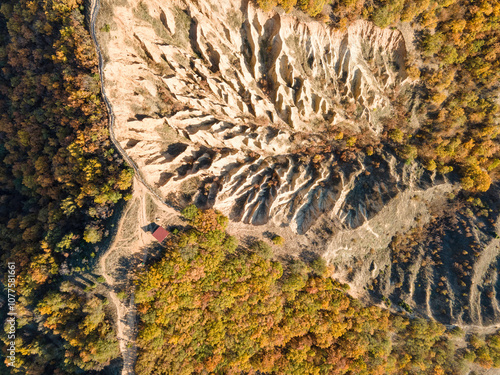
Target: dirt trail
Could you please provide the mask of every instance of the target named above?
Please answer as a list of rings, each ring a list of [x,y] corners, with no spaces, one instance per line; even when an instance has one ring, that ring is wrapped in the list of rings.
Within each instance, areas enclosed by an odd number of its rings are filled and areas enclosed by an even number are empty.
[[[125,286],[130,286],[130,273],[133,269],[129,267],[125,269],[126,281],[120,276],[119,267],[121,267],[120,260],[131,260],[146,247],[153,239],[151,235],[141,229],[150,224],[147,213],[147,197],[157,204],[173,218],[177,216],[176,212],[164,204],[154,190],[147,186],[136,165],[128,156],[114,137],[114,114],[104,88],[103,65],[103,57],[96,37],[95,28],[96,19],[100,5],[99,0],[92,0],[90,15],[90,32],[95,45],[99,61],[99,69],[103,99],[107,107],[110,119],[109,131],[112,142],[122,156],[135,171],[133,200],[129,204],[126,211],[120,220],[115,239],[99,261],[99,269],[109,287],[109,297],[116,309],[117,313],[116,323],[117,327],[117,336],[123,359],[122,375],[130,375],[135,373],[134,368],[137,352],[135,341],[137,333],[137,316],[133,288],[128,299],[121,301],[117,294],[118,284],[125,282]],[[140,205],[134,228],[123,228],[129,213],[133,215],[136,204]],[[141,255],[142,261],[146,258],[147,252],[143,251]],[[133,232],[132,239],[123,241],[124,236],[130,237]],[[120,243],[125,241],[126,245]]]
[[[133,289],[128,301],[122,301],[118,298],[116,287],[117,281],[114,275],[119,262],[106,262],[111,258],[117,259],[122,258],[129,258],[139,252],[153,239],[139,227],[148,225],[146,212],[145,195],[140,193],[140,189],[141,184],[134,178],[134,198],[129,204],[119,223],[115,239],[107,251],[104,253],[99,262],[99,268],[109,287],[109,294],[111,301],[116,308],[117,316],[116,322],[117,326],[117,336],[124,363],[122,371],[122,375],[134,374],[134,366],[137,353],[137,348],[135,342],[137,330],[136,313]],[[135,199],[139,201],[139,212],[137,224],[139,231],[137,231],[137,240],[130,243],[130,246],[118,246],[122,241],[124,233],[124,223],[126,223],[126,219],[134,208]]]
[[[116,148],[127,162],[135,171],[133,196],[120,220],[116,234],[112,244],[99,260],[99,269],[109,288],[109,297],[116,309],[117,315],[116,322],[119,345],[123,359],[122,375],[129,375],[134,374],[134,367],[137,355],[137,347],[135,342],[137,334],[137,314],[133,287],[131,283],[131,273],[137,264],[137,255],[144,262],[147,256],[147,246],[153,241],[153,237],[143,229],[148,226],[154,218],[148,218],[147,205],[148,197],[163,214],[163,220],[176,221],[178,214],[164,203],[153,189],[147,185],[135,163],[128,156],[114,137],[114,115],[112,107],[106,95],[103,72],[103,59],[100,47],[98,43],[95,31],[95,25],[100,6],[99,0],[92,0],[90,14],[90,32],[97,51],[101,84],[102,96],[108,110],[110,138]],[[126,290],[130,288],[130,294],[122,301],[118,296],[117,292]],[[137,217],[133,220],[129,220],[130,215],[134,217],[137,209]]]
[[[145,230],[153,222],[160,223],[171,223],[175,224],[179,221],[177,212],[160,201],[154,196],[150,194],[148,190],[138,179],[134,177],[133,195],[120,219],[114,240],[99,261],[99,269],[108,286],[109,297],[117,312],[116,318],[117,336],[124,363],[121,375],[134,375],[134,367],[137,355],[136,337],[137,333],[137,312],[135,304],[134,288],[132,282],[132,276],[139,263],[144,262],[148,254],[149,245],[155,241],[152,235]],[[126,298],[122,300],[118,296],[119,291],[128,291]]]

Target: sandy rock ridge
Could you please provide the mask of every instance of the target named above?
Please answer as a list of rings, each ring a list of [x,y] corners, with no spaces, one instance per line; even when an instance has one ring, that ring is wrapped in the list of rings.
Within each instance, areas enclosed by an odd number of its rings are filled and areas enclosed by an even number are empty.
[[[354,22],[344,31],[337,31],[297,13],[287,15],[279,12],[263,13],[246,1],[215,1],[103,0],[102,23],[110,24],[110,32],[101,32],[100,39],[106,56],[105,85],[115,113],[115,134],[124,149],[140,168],[146,180],[170,205],[179,208],[191,202],[221,210],[231,218],[234,232],[254,234],[254,226],[264,225],[287,239],[287,250],[290,254],[308,250],[322,253],[360,294],[370,281],[378,279],[374,292],[420,307],[425,314],[446,321],[487,324],[500,318],[498,302],[487,308],[488,319],[484,319],[486,289],[482,287],[484,280],[491,280],[500,244],[475,225],[471,231],[488,256],[467,255],[472,277],[463,288],[456,277],[446,276],[453,296],[435,292],[441,276],[453,274],[453,262],[426,262],[425,246],[409,272],[392,265],[388,246],[394,236],[430,222],[432,207],[442,204],[456,188],[447,178],[425,171],[415,163],[405,164],[386,151],[378,151],[372,156],[335,153],[327,147],[339,131],[378,138],[383,130],[380,118],[391,115],[393,98],[402,90],[411,90],[413,84],[405,73],[406,44],[399,30],[379,29],[364,21]],[[449,246],[468,246],[463,232],[441,244],[451,259],[455,253]],[[396,288],[393,281],[399,277],[401,286]]]
[[[125,30],[109,43],[110,58],[105,70],[116,115],[116,135],[124,148],[143,170],[149,181],[165,196],[181,188],[187,179],[217,177],[216,182],[207,187],[206,203],[220,208],[234,219],[253,224],[265,224],[271,217],[288,223],[299,233],[304,233],[321,212],[331,211],[349,226],[357,226],[370,215],[362,203],[360,214],[346,209],[346,190],[366,168],[358,160],[346,170],[336,167],[339,161],[333,154],[322,155],[314,161],[292,155],[298,149],[313,147],[331,138],[326,129],[332,126],[379,135],[382,130],[378,117],[391,110],[389,96],[395,88],[408,83],[404,68],[405,44],[399,31],[378,29],[366,22],[356,22],[344,32],[334,31],[315,21],[303,21],[294,16],[275,13],[271,15],[263,13],[244,2],[193,2],[164,4],[153,0],[116,8],[116,26]],[[381,204],[397,191],[390,179],[375,190]],[[175,110],[167,113],[165,102],[175,102]],[[345,107],[351,107],[355,113],[350,113]]]

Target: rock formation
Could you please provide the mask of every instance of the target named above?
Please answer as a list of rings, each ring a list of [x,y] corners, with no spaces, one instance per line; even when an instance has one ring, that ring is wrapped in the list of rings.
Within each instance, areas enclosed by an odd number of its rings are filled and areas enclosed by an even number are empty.
[[[291,248],[318,250],[356,286],[362,288],[377,279],[376,292],[420,304],[416,290],[422,289],[416,281],[424,259],[401,283],[409,292],[395,294],[389,270],[393,269],[389,245],[395,236],[429,224],[432,219],[432,206],[442,204],[457,187],[445,178],[424,170],[415,163],[404,163],[386,150],[377,150],[374,155],[336,152],[334,137],[342,132],[378,139],[384,131],[381,119],[393,113],[393,100],[402,90],[412,91],[413,84],[405,71],[406,47],[404,38],[398,30],[380,29],[365,21],[357,21],[340,32],[298,13],[287,14],[277,11],[263,13],[246,1],[189,1],[128,0],[119,2],[103,2],[112,15],[104,21],[111,24],[110,33],[100,33],[107,59],[105,69],[106,88],[116,116],[115,131],[117,139],[142,171],[145,178],[169,204],[180,208],[192,200],[205,207],[213,206],[229,216],[232,221],[254,226],[267,225],[286,229],[297,241]],[[462,307],[445,313],[448,320],[482,322],[475,301],[466,317]],[[487,269],[498,253],[498,243],[484,240],[490,252],[481,269]],[[424,313],[436,315],[426,293]],[[472,298],[476,287],[487,274],[483,271],[475,285],[468,288]],[[424,289],[429,291],[435,281],[429,275]],[[500,309],[495,305],[492,317],[500,316]],[[415,103],[411,98],[407,105],[410,114]]]

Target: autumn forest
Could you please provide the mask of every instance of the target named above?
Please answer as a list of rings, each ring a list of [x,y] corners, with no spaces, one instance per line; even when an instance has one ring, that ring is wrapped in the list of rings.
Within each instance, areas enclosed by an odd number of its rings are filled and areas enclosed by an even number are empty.
[[[95,263],[113,236],[113,226],[131,196],[134,173],[113,146],[109,136],[109,120],[102,94],[95,47],[89,33],[89,3],[82,0],[3,0],[0,7],[0,272],[6,276],[8,262],[15,262],[17,303],[16,367],[6,368],[6,350],[0,351],[0,373],[36,375],[91,374],[114,374],[122,362],[113,314],[104,280],[96,271]],[[413,314],[409,306],[400,305],[399,312],[357,300],[349,294],[349,286],[330,277],[333,269],[321,256],[309,261],[273,257],[273,246],[283,246],[283,238],[248,243],[227,232],[228,218],[218,211],[189,205],[182,210],[183,224],[165,242],[158,257],[150,259],[142,270],[133,273],[138,316],[138,356],[135,368],[137,374],[461,374],[471,366],[477,369],[500,367],[500,333],[479,336]],[[356,137],[346,148],[370,155],[374,146],[386,147],[402,161],[418,163],[428,171],[454,176],[470,202],[499,182],[500,170],[498,83],[500,76],[500,1],[432,0],[255,0],[256,5],[267,11],[278,5],[287,12],[300,11],[332,28],[343,29],[354,20],[365,19],[382,28],[393,27],[399,22],[409,22],[417,32],[416,52],[407,56],[406,74],[418,83],[420,103],[415,108],[422,127],[410,127],[404,92],[394,96],[395,115],[384,119],[384,134],[377,144],[356,144]],[[0,312],[7,314],[5,282],[2,278]],[[4,330],[0,334],[6,348],[9,340]],[[395,237],[394,248],[405,241]],[[403,249],[397,255],[406,261]]]

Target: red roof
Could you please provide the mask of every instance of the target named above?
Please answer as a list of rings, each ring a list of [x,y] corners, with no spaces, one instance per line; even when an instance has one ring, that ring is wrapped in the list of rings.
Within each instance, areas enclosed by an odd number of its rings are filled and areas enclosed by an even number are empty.
[[[153,233],[153,236],[160,242],[162,242],[169,234],[169,232],[165,229],[163,227],[159,226]]]

